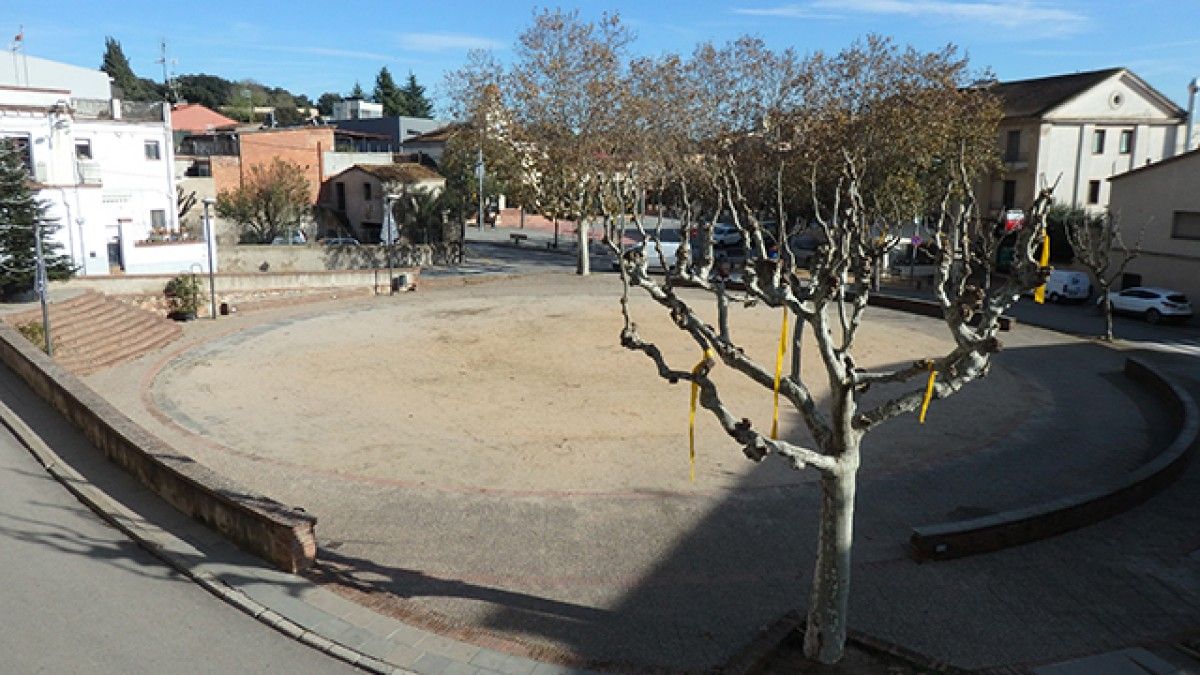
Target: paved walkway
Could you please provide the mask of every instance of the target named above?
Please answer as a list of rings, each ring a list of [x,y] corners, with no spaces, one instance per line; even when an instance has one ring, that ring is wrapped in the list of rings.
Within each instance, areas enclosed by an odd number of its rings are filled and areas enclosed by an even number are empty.
[[[0,604],[4,619],[0,642],[0,671],[15,673],[301,673],[351,673],[355,668],[305,646],[233,609],[133,543],[125,534],[104,522],[52,478],[9,430],[0,426]],[[40,424],[61,427],[67,423],[33,402],[33,395],[6,369],[0,369],[0,399],[21,404],[23,416]],[[129,490],[116,475],[109,486],[126,495]],[[72,489],[86,490],[88,486],[73,480]],[[92,448],[79,448],[81,454],[98,454]],[[106,475],[116,468],[100,467]]]

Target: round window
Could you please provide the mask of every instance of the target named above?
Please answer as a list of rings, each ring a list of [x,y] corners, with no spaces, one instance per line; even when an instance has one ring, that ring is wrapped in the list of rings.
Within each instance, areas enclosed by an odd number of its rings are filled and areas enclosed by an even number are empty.
[[[1117,109],[1123,104],[1124,100],[1122,93],[1118,92],[1114,92],[1110,94],[1109,101],[1110,108]]]

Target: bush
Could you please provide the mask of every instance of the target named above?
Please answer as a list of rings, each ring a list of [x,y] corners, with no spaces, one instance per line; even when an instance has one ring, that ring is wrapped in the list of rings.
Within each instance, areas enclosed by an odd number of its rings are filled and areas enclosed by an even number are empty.
[[[18,332],[35,345],[42,350],[46,352],[46,339],[44,327],[41,320],[33,320],[17,326]],[[53,346],[57,347],[57,340],[52,338],[52,342]]]
[[[194,318],[197,314],[200,301],[200,285],[195,275],[187,274],[180,274],[169,281],[164,288],[164,294],[171,309],[170,316],[178,320],[183,319]]]

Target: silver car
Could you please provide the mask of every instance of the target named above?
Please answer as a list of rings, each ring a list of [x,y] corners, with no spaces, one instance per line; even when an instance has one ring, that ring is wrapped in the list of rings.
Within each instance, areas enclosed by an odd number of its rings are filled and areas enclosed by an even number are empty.
[[[1113,311],[1115,312],[1140,316],[1150,323],[1158,323],[1164,319],[1186,320],[1194,314],[1187,296],[1178,291],[1156,287],[1134,287],[1119,291],[1110,291],[1108,295]]]

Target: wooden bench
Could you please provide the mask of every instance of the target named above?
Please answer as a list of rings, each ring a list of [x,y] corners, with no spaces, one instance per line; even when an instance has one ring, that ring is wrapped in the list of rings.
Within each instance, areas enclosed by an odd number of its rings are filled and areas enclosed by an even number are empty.
[[[528,235],[521,233],[514,233],[509,233],[509,237],[514,246],[520,246],[521,242],[528,239]]]

